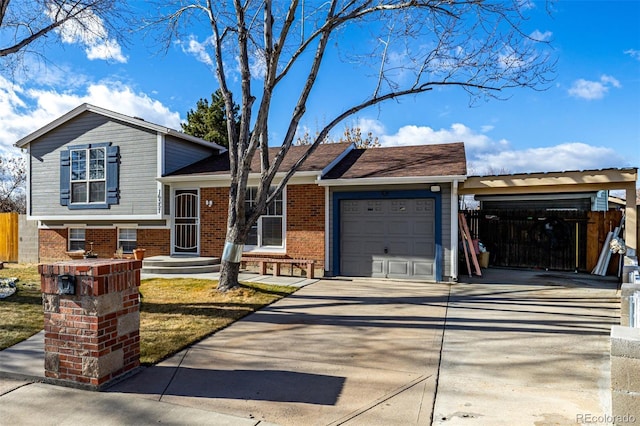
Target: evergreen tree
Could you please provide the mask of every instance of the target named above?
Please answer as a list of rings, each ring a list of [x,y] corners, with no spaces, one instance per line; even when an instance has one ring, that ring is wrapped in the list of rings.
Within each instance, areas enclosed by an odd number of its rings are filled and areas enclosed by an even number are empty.
[[[211,104],[207,99],[202,98],[197,102],[195,110],[193,109],[187,113],[187,123],[181,123],[182,129],[185,133],[223,146],[228,147],[227,114],[225,107],[224,99],[219,89],[211,95]],[[234,128],[239,129],[238,106],[234,102],[231,116]]]

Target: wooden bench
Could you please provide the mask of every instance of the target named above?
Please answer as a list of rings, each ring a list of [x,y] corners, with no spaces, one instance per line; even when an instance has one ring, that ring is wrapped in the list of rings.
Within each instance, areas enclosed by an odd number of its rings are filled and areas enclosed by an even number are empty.
[[[273,276],[280,276],[280,268],[282,264],[299,265],[305,265],[307,278],[314,278],[314,269],[315,261],[307,259],[279,258],[251,257],[241,257],[241,263],[253,262],[259,264],[260,274],[266,275],[266,270],[269,263],[273,264]]]

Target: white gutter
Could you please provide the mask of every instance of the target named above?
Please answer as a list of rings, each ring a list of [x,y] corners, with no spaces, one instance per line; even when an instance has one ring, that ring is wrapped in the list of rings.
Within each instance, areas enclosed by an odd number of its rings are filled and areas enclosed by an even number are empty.
[[[178,182],[223,182],[231,180],[230,174],[198,174],[194,175],[189,175],[167,176],[157,178],[157,180],[163,183]],[[293,177],[309,177],[320,178],[320,171],[305,171],[301,172],[296,172]],[[278,182],[278,179],[282,179],[286,174],[286,172],[279,172],[274,177],[274,181]],[[260,173],[251,173],[249,176],[249,180],[254,179],[260,179]]]
[[[67,221],[71,220],[84,221],[100,221],[100,220],[116,222],[126,220],[164,220],[163,215],[152,215],[146,214],[144,215],[90,215],[81,215],[70,217],[69,215],[51,216],[38,216],[40,215],[27,216],[27,220],[52,221]]]
[[[320,180],[318,183],[319,186],[327,186],[331,187],[363,185],[405,184],[417,184],[440,183],[448,183],[454,181],[466,180],[466,176],[462,175],[453,175],[451,176],[434,176],[386,177],[364,178],[342,179],[332,179]]]
[[[31,146],[29,143],[26,147],[27,155],[26,163],[27,167],[26,186],[26,211],[27,215],[31,215],[31,183],[32,179],[31,174],[31,166],[33,157],[31,155]]]

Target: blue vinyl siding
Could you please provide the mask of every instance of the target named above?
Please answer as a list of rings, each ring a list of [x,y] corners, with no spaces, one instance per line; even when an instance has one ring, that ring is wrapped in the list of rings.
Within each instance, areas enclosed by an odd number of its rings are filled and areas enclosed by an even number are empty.
[[[200,160],[204,159],[217,152],[218,151],[212,148],[187,142],[168,135],[165,139],[164,173],[167,174],[171,173],[181,168],[194,163]]]

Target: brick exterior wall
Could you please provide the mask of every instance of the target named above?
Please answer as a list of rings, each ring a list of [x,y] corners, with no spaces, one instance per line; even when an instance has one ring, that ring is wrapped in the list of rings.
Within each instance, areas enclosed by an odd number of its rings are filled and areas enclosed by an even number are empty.
[[[322,276],[324,269],[325,242],[324,235],[325,216],[324,203],[324,188],[311,184],[287,186],[286,251],[286,257],[293,258],[312,259],[316,261],[316,274]],[[220,257],[223,251],[226,228],[229,188],[202,188],[200,194],[200,220],[201,256],[209,256]],[[206,204],[206,200],[212,200],[213,204],[210,208]],[[247,256],[265,256],[261,254],[247,254]],[[269,254],[269,257],[277,257],[285,255],[277,255]]]
[[[229,191],[228,186],[223,188],[202,188],[200,191],[200,248],[201,256],[212,257],[220,257],[223,251],[226,233],[227,223]],[[214,201],[211,207],[206,206],[206,200]]]
[[[311,259],[316,260],[316,268],[323,268],[325,251],[325,236],[324,232],[325,218],[324,200],[325,200],[324,188],[312,184],[307,185],[291,185],[287,187],[287,210],[286,233],[287,255],[293,258]]]
[[[140,261],[89,259],[39,265],[43,296],[44,318],[45,377],[65,383],[96,389],[139,366],[140,344],[139,328],[140,322],[139,303]],[[75,279],[75,291],[71,294],[61,294],[58,288],[58,276],[63,274],[73,275]]]
[[[70,260],[71,258],[65,254],[68,249],[68,245],[67,241],[68,233],[68,229],[39,229],[39,262],[51,262],[61,260]]]
[[[145,249],[145,257],[161,255],[169,255],[171,252],[171,229],[137,229],[137,247]]]
[[[68,229],[39,229],[39,256],[40,262],[54,262],[58,261],[71,260],[72,258],[68,253]],[[145,256],[170,255],[170,229],[137,229],[137,247],[146,249]],[[106,229],[86,228],[85,232],[86,250],[90,249],[89,243],[93,241],[93,251],[98,254],[99,258],[112,258],[118,247],[117,228]]]
[[[287,186],[286,256],[291,258],[312,259],[316,261],[316,274],[322,276],[324,269],[325,241],[324,234],[325,217],[324,199],[324,188],[311,184],[291,185]],[[226,233],[229,188],[224,188],[201,188],[200,193],[200,255],[210,257],[221,257]],[[68,253],[68,229],[39,229],[39,250],[40,262],[50,262],[72,260]],[[137,229],[137,247],[146,249],[145,257],[171,254],[171,229]],[[86,228],[85,234],[86,248],[89,249],[89,242],[93,242],[93,249],[100,258],[112,258],[117,248],[117,229],[104,229]],[[210,208],[206,204],[207,199],[214,202]]]

